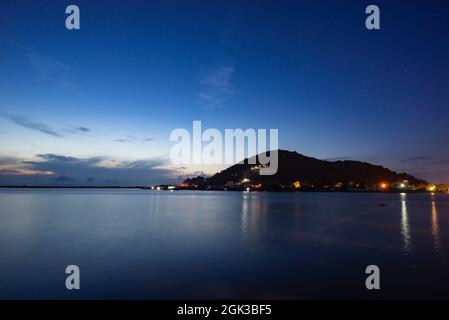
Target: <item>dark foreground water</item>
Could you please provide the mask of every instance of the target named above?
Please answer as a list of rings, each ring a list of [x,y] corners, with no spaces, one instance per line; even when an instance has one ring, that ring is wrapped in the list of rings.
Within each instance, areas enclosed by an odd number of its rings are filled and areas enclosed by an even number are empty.
[[[263,193],[123,190],[41,189],[0,189],[0,298],[120,298],[124,299],[225,298],[449,298],[449,195],[414,194],[410,195],[387,194],[323,193]],[[65,287],[65,267],[72,264],[79,266],[81,273],[81,291],[68,291]],[[365,267],[372,264],[379,266],[381,275],[381,289],[375,292],[365,289]]]

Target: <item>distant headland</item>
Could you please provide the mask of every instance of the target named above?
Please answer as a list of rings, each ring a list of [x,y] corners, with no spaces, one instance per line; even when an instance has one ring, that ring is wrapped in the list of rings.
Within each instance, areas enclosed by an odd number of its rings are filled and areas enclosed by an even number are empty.
[[[212,190],[235,191],[314,191],[381,192],[448,192],[449,185],[435,185],[406,173],[397,173],[381,166],[359,161],[327,161],[305,156],[294,151],[278,150],[279,169],[275,175],[259,175],[262,165],[252,164],[247,158],[242,163],[234,165],[208,178],[202,177],[190,178],[177,185],[160,185],[145,187],[146,188],[161,190]]]

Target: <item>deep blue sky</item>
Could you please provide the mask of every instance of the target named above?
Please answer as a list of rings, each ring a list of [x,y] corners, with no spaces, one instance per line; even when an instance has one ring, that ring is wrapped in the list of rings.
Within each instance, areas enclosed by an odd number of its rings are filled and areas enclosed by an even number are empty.
[[[18,0],[2,3],[0,14],[0,183],[69,184],[135,184],[163,182],[199,171],[214,172],[217,168],[172,168],[166,160],[170,148],[169,135],[174,128],[191,128],[192,120],[201,120],[204,127],[225,128],[279,128],[280,147],[323,159],[351,159],[367,161],[410,173],[435,182],[449,182],[449,125],[449,3],[445,1],[240,1],[27,1]],[[81,9],[81,30],[69,31],[65,29],[65,6],[76,3]],[[365,29],[365,7],[370,4],[379,5],[381,12],[381,30],[369,31]]]

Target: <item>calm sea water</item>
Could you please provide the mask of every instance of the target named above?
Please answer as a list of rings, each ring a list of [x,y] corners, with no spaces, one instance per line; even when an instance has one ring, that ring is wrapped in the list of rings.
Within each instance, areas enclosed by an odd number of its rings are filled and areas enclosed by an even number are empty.
[[[0,298],[64,299],[79,298],[161,299],[194,298],[449,298],[449,195],[412,194],[294,193],[219,192],[120,190],[96,189],[0,189]],[[381,274],[381,288],[378,292],[365,290],[365,267],[372,264],[379,266]],[[65,290],[65,267],[72,264],[79,266],[81,273],[81,291]]]

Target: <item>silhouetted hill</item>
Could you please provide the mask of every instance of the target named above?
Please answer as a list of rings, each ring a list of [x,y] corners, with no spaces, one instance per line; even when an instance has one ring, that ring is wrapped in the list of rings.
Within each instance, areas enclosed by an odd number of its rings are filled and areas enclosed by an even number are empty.
[[[305,156],[295,152],[279,150],[278,154],[279,164],[277,174],[269,176],[259,175],[258,171],[254,170],[255,164],[247,164],[247,158],[244,164],[236,164],[216,174],[207,180],[206,184],[210,186],[222,186],[231,181],[237,183],[241,182],[244,179],[249,179],[252,184],[262,183],[264,186],[271,185],[279,185],[290,186],[296,181],[300,181],[302,186],[333,186],[339,183],[349,187],[359,185],[357,187],[377,185],[382,182],[393,184],[407,179],[410,185],[420,186],[428,183],[405,173],[397,173],[381,166],[375,165],[369,163],[356,161],[327,161]]]

